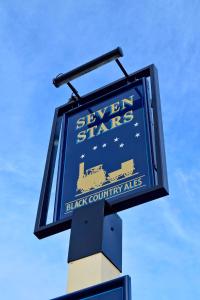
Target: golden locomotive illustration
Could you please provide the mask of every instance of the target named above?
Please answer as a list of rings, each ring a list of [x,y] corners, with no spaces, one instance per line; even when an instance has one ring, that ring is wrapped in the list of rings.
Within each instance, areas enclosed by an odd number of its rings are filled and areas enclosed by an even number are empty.
[[[107,174],[106,176],[106,172],[103,168],[103,164],[98,165],[86,170],[86,172],[85,173],[84,166],[84,162],[80,163],[79,166],[79,175],[77,183],[77,190],[78,190],[82,192],[86,192],[101,187],[107,183],[112,183],[117,181],[120,179],[128,177],[134,174],[135,167],[134,164],[134,160],[132,159],[121,163],[121,168]]]

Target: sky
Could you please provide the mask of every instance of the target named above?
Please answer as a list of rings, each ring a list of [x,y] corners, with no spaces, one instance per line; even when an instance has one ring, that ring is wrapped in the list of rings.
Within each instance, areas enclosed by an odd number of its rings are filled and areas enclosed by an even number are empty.
[[[57,90],[52,84],[52,78],[59,73],[68,71],[118,46],[122,47],[124,56],[121,61],[129,73],[153,63],[158,67],[170,195],[119,213],[123,221],[123,275],[130,275],[132,279],[132,295],[134,300],[177,300],[200,299],[200,212],[199,207],[200,157],[199,153],[200,143],[199,129],[200,93],[199,87],[200,73],[199,51],[200,47],[200,4],[198,0],[156,0],[130,1],[92,0],[76,1],[68,0],[48,1],[0,0],[0,178],[0,288],[1,298],[5,300],[41,300],[54,298],[65,294],[67,278],[67,257],[70,231],[67,231],[39,241],[33,234],[34,226],[52,121],[55,108],[67,102],[71,94],[70,90],[64,86]],[[81,95],[121,77],[120,71],[112,63],[74,82]]]

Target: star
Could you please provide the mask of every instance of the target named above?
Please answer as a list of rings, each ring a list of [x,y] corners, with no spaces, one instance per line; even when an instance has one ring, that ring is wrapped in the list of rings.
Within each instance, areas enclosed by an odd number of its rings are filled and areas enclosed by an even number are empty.
[[[105,143],[101,146],[104,148],[108,145]]]
[[[137,139],[140,135],[140,133],[136,133],[135,136]]]
[[[85,156],[85,154],[82,154],[80,157],[82,160]]]
[[[121,143],[119,146],[120,148],[124,147],[124,143]]]
[[[117,136],[114,140],[114,142],[117,142],[119,139]]]
[[[96,150],[98,147],[95,145],[93,148],[93,150]]]
[[[137,122],[133,125],[136,127],[140,124]]]

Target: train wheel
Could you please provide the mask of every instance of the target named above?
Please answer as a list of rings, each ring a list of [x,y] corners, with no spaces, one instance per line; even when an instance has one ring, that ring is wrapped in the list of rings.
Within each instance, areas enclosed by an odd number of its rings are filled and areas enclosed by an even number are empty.
[[[110,178],[109,180],[110,182],[114,182],[118,179],[116,178]]]
[[[128,172],[130,173],[127,173],[126,172],[125,177],[127,177],[133,174],[133,172]]]

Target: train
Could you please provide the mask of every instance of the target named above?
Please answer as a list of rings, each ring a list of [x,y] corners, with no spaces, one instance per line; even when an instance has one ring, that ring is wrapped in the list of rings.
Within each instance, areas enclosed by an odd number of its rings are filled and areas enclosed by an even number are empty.
[[[84,170],[84,162],[80,163],[79,168],[79,175],[77,183],[77,190],[81,192],[87,192],[91,190],[96,189],[101,187],[107,183],[112,183],[117,181],[120,179],[128,177],[134,174],[135,167],[134,165],[134,161],[135,160],[131,159],[121,163],[121,168],[112,172],[111,172],[106,175],[106,171],[103,169],[103,165],[101,164],[86,170],[86,173]]]
[[[107,180],[111,182],[114,182],[123,177],[127,177],[133,174],[135,168],[134,167],[134,162],[132,158],[131,160],[129,160],[125,162],[121,163],[121,168],[108,174]]]

